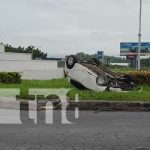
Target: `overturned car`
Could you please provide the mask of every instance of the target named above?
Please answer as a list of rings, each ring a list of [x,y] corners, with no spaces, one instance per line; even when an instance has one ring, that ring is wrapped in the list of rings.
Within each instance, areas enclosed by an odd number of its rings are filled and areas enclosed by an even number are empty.
[[[97,59],[93,59],[89,61],[80,61],[82,62],[77,61],[77,58],[73,55],[71,55],[67,57],[65,63],[65,74],[68,78],[71,84],[78,88],[84,88],[96,91],[126,91],[133,90],[134,86],[133,80],[132,77],[128,76],[122,76],[109,70],[105,68],[100,66],[98,61]]]

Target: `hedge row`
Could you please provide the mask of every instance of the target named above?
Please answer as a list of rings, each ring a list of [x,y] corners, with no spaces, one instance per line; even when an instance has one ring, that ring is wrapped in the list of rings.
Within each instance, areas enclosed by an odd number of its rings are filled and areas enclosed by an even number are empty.
[[[13,72],[0,72],[0,83],[21,83],[21,75],[19,73]]]
[[[131,71],[127,72],[125,74],[125,72],[122,74],[126,75],[130,75],[133,79],[135,83],[135,84],[139,85],[146,84],[150,84],[150,72],[144,71]]]

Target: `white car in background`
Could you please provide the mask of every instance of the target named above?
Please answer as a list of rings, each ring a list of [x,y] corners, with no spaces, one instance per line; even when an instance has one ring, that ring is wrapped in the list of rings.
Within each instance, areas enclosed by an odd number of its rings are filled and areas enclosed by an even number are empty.
[[[133,90],[134,86],[134,84],[130,76],[121,76],[115,73],[114,73],[107,69],[99,66],[98,64],[98,60],[94,59],[84,62],[78,62],[76,57],[73,55],[71,55],[67,57],[65,63],[65,74],[68,78],[71,84],[78,88],[84,88],[96,91],[124,91]]]

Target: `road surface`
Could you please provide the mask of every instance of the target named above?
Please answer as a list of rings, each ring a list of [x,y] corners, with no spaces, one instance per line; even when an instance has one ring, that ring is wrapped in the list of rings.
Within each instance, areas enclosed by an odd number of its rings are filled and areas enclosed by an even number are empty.
[[[80,118],[77,120],[75,119],[73,110],[67,113],[68,120],[75,122],[75,125],[61,125],[61,119],[60,111],[54,111],[54,123],[52,126],[51,124],[47,125],[45,123],[45,115],[44,111],[38,113],[38,121],[37,125],[33,125],[33,120],[28,119],[28,112],[22,110],[21,115],[21,119],[24,123],[21,125],[0,125],[0,150],[150,150],[150,112],[103,112],[95,113],[91,111],[87,112],[80,112]]]

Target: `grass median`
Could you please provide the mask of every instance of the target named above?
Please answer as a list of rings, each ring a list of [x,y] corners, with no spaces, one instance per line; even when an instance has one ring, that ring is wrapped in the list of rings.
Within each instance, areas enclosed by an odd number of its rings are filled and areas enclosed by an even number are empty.
[[[0,83],[0,88],[16,88],[20,89],[20,95],[16,97],[18,98],[23,99],[33,99],[33,96],[29,96],[28,93],[29,89],[33,88],[37,89],[35,88],[48,89],[53,88],[57,89],[62,88],[71,88],[71,86],[67,80],[65,79],[55,79],[51,80],[21,80],[23,81],[19,84],[8,84]]]
[[[78,93],[80,101],[81,100],[94,100],[111,101],[135,101],[150,102],[150,87],[148,86],[144,86],[143,89],[143,91],[141,92],[134,91],[125,93],[121,92],[110,92],[112,91],[108,92],[107,91],[101,92],[96,92],[87,90],[83,91],[76,89],[71,90],[68,94],[68,97],[72,100],[74,100],[75,94],[77,94]]]
[[[93,100],[112,101],[141,101],[150,102],[150,86],[146,85],[143,86],[143,88],[142,92],[132,91],[127,93],[117,92],[96,92],[88,90],[79,90],[70,85],[68,81],[65,79],[57,79],[53,80],[47,80],[43,81],[39,80],[23,80],[21,84],[6,84],[0,83],[0,88],[19,88],[20,90],[20,96],[17,96],[18,98],[23,99],[31,99],[34,97],[29,96],[28,93],[29,88],[39,88],[43,89],[56,88],[67,88],[72,89],[67,93],[68,99],[73,100],[75,99],[75,95],[78,94],[80,100]]]

